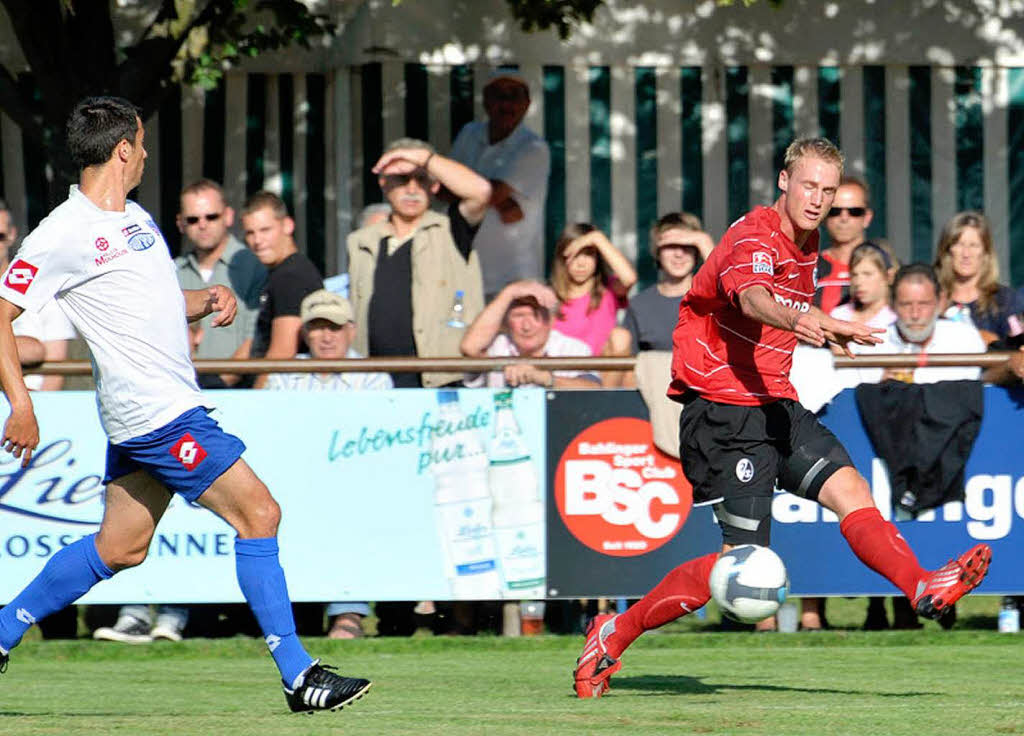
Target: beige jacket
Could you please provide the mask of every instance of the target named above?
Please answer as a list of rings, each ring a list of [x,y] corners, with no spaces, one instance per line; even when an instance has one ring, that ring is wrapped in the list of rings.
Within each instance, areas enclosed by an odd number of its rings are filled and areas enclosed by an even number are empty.
[[[412,237],[411,267],[412,276],[413,333],[418,357],[461,357],[459,346],[466,329],[447,327],[456,290],[464,291],[463,319],[467,327],[483,309],[483,291],[481,271],[476,251],[471,251],[468,262],[460,253],[452,237],[447,216],[433,211],[427,211]],[[347,239],[351,301],[359,329],[352,347],[364,355],[368,355],[368,316],[378,252],[382,239],[386,238],[389,254],[406,241],[394,237],[389,223],[384,222],[355,231]],[[460,372],[446,373],[423,373],[423,385],[433,387],[461,380],[465,375]]]

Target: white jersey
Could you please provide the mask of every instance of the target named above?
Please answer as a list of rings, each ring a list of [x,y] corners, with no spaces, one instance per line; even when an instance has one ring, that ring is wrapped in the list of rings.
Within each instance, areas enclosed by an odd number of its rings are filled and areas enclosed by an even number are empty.
[[[101,422],[111,442],[118,443],[147,434],[196,406],[207,406],[197,385],[189,351],[184,299],[166,243],[149,213],[129,199],[124,212],[102,210],[72,185],[68,199],[52,211],[24,241],[16,259],[9,266],[0,283],[0,296],[26,310],[38,312],[53,298],[90,347]]]
[[[76,335],[74,328],[71,323],[55,301],[50,301],[37,313],[24,310],[21,315],[12,322],[13,335],[34,338],[44,343],[55,341],[66,341],[75,339]],[[40,390],[43,384],[44,376],[36,374],[24,374],[24,380],[27,388],[31,390]]]

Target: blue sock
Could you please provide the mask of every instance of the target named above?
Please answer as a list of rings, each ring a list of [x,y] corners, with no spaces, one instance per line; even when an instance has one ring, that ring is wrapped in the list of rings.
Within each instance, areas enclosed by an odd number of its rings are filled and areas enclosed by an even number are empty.
[[[278,546],[276,537],[267,538],[235,540],[236,570],[240,588],[259,624],[271,653],[287,687],[293,688],[297,678],[313,661],[302,645],[297,636],[284,574],[278,559]]]
[[[18,644],[26,631],[36,622],[76,601],[97,583],[110,577],[114,574],[100,558],[95,545],[95,534],[80,539],[56,552],[49,560],[41,571],[18,596],[0,611],[0,647],[7,651]]]

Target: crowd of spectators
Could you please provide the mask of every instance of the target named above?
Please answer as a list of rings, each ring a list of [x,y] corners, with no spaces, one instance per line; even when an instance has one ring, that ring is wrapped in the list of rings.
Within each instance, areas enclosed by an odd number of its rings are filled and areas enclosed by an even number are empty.
[[[550,163],[548,144],[523,122],[530,105],[530,85],[516,72],[496,72],[482,89],[486,120],[469,123],[457,136],[448,157],[422,141],[404,137],[390,143],[372,167],[384,201],[367,207],[347,242],[347,272],[327,279],[296,246],[295,223],[281,198],[268,190],[255,193],[242,205],[238,221],[220,183],[203,178],[182,189],[176,225],[184,237],[184,250],[175,262],[182,288],[194,289],[217,283],[228,285],[238,297],[238,315],[232,327],[212,330],[208,318],[191,326],[195,358],[311,358],[357,360],[366,357],[547,357],[626,356],[649,351],[670,351],[679,304],[716,241],[693,213],[669,212],[652,224],[648,243],[659,273],[656,282],[636,291],[637,272],[630,258],[592,223],[572,223],[561,232],[545,275],[543,229]],[[862,179],[844,177],[824,224],[829,240],[819,257],[815,303],[835,317],[886,329],[883,344],[859,352],[896,353],[980,353],[989,348],[1017,347],[1024,331],[1024,297],[1000,281],[991,230],[982,212],[960,212],[942,227],[933,264],[900,265],[889,243],[866,236],[873,216],[869,188]],[[295,391],[331,391],[450,386],[577,388],[636,386],[631,371],[599,373],[581,368],[550,371],[526,361],[487,373],[268,373],[252,379],[242,375],[200,375],[204,388],[260,388]],[[977,368],[855,369],[832,371],[829,353],[801,347],[794,357],[794,380],[805,404],[816,411],[841,388],[890,380],[918,383],[982,376]],[[115,625],[97,630],[97,637],[121,641],[180,640],[190,616],[188,607],[159,607],[154,626],[149,608],[123,607]],[[15,323],[23,363],[64,359],[73,330],[55,305],[36,316],[24,314]],[[329,635],[340,638],[360,637],[368,603],[342,601],[327,607]],[[1024,374],[1024,352],[983,376],[999,383],[1019,382]],[[0,202],[0,266],[18,234],[7,207]],[[805,629],[827,626],[823,602],[807,598],[800,619]],[[26,377],[33,389],[60,389],[60,377]],[[881,626],[875,602],[866,625]],[[244,243],[231,231],[238,223]]]

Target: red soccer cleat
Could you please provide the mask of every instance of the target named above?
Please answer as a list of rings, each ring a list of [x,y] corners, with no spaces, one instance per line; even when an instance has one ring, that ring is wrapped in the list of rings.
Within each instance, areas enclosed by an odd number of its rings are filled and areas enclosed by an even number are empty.
[[[574,672],[574,688],[578,698],[599,698],[610,689],[610,677],[620,670],[622,665],[620,661],[608,655],[605,642],[614,632],[614,614],[604,614],[596,616],[590,620],[585,632],[587,638],[582,654],[577,660]]]
[[[985,577],[992,557],[992,552],[989,545],[983,543],[975,546],[956,559],[948,562],[919,583],[917,594],[912,603],[917,615],[936,620],[962,597],[976,588]]]

